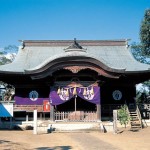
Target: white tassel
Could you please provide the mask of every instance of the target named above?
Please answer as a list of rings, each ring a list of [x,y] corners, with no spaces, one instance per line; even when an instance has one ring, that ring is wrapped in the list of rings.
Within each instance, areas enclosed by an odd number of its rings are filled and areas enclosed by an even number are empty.
[[[60,86],[57,91],[58,96],[60,93]]]
[[[76,86],[73,90],[73,95],[77,95]]]
[[[87,95],[86,87],[85,89],[84,87],[83,96]]]
[[[93,96],[94,94],[94,90],[92,85],[91,91],[90,91]]]

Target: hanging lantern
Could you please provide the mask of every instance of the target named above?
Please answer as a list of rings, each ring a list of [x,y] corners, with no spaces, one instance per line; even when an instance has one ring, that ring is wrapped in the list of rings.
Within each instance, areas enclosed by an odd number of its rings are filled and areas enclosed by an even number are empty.
[[[66,91],[66,95],[68,98],[69,94],[69,89],[67,87]]]
[[[77,95],[76,86],[73,90],[73,95]]]
[[[84,87],[83,96],[87,95],[86,87],[85,89]]]
[[[93,96],[94,94],[94,89],[92,85],[90,92]]]
[[[58,96],[59,95],[61,91],[60,90],[60,86],[57,91]]]

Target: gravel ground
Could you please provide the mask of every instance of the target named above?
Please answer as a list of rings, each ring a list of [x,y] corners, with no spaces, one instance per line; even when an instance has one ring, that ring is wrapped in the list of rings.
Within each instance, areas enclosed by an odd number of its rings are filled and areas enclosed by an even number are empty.
[[[150,148],[150,144],[149,140],[150,136],[150,127],[143,129],[138,132],[134,132],[130,131],[127,129],[121,133],[120,134],[106,133],[102,133],[94,131],[92,132],[86,132],[64,133],[53,133],[45,134],[41,133],[37,135],[33,135],[33,131],[31,130],[22,131],[12,130],[0,130],[0,150],[72,150],[70,149],[77,150],[96,150],[94,149],[101,150],[149,150]]]

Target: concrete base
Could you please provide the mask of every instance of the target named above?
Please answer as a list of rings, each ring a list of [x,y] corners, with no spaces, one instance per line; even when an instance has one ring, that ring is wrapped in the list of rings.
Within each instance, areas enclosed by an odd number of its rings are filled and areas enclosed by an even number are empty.
[[[68,132],[79,131],[91,131],[108,132],[113,132],[113,122],[109,121],[97,122],[58,122],[44,121],[38,120],[38,124],[37,131],[39,133],[46,133],[55,132],[63,132],[70,131]],[[17,126],[21,128],[23,130],[27,130],[32,128],[33,126],[33,121],[20,121],[18,122],[12,122],[12,129],[15,126]],[[5,128],[10,129],[10,123],[8,122],[0,122],[0,128]],[[150,126],[150,120],[142,120],[144,127]],[[118,120],[117,123],[117,127],[120,128],[124,127],[122,124],[121,126]],[[130,126],[130,124],[129,124],[126,126]]]
[[[100,126],[99,123],[56,123],[54,124],[50,124],[48,125],[48,129],[50,129],[50,131],[68,131],[83,130],[97,130],[95,129],[100,130]]]
[[[40,132],[45,133],[51,132],[70,131],[93,131],[108,132],[112,132],[113,130],[113,124],[110,122],[58,122],[42,121],[38,121],[37,132],[40,133]],[[33,127],[33,121],[26,121],[20,122],[20,121],[18,122],[13,122],[12,127],[17,126],[19,128],[23,130],[27,130],[32,128],[30,127]],[[8,128],[9,126],[9,124],[3,123],[3,128],[4,126]],[[1,129],[2,125],[2,123],[0,127]]]

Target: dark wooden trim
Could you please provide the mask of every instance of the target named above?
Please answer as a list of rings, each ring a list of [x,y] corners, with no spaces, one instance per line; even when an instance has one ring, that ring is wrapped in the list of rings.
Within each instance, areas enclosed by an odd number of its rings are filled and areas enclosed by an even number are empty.
[[[58,70],[62,69],[66,67],[77,66],[88,68],[91,70],[93,70],[99,73],[99,75],[102,75],[111,78],[118,78],[120,75],[120,73],[124,73],[125,71],[125,69],[113,69],[107,66],[101,62],[95,59],[86,57],[73,57],[67,58],[67,62],[65,56],[64,58],[60,58],[48,63],[44,66],[38,69],[34,70],[26,70],[26,74],[32,75],[30,76],[33,78],[42,78],[52,74],[54,72]]]
[[[72,42],[73,44],[74,40],[23,40],[23,41],[21,40],[20,42],[23,42],[25,47],[38,46],[43,46],[41,47],[46,46],[69,46]],[[80,43],[80,45],[85,46],[123,46],[127,45],[127,40],[123,39],[121,40],[77,40],[78,43]]]

